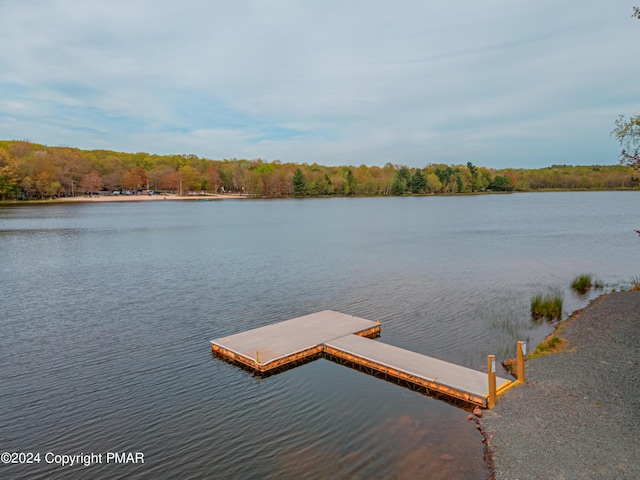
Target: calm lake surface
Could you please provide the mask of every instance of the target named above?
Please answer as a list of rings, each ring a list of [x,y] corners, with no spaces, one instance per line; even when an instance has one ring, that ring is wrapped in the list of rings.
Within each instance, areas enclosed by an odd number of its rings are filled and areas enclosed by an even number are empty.
[[[565,314],[582,307],[598,293],[627,286],[633,276],[640,276],[640,240],[634,230],[640,228],[640,192],[574,192],[445,197],[159,202],[1,206],[0,218],[0,451],[41,452],[39,465],[0,465],[1,478],[144,478],[155,479],[195,478],[426,478],[467,479],[488,478],[480,435],[464,410],[322,359],[262,380],[211,355],[209,340],[328,308],[382,322],[381,341],[486,372],[486,355],[495,353],[499,361],[515,354],[515,341],[526,340],[530,351],[553,327],[552,323],[532,320],[529,311],[531,295],[557,289],[563,292]],[[57,454],[144,452],[145,464],[64,467],[44,462],[45,452]],[[605,283],[605,288],[582,297],[569,291],[572,277],[586,271]]]

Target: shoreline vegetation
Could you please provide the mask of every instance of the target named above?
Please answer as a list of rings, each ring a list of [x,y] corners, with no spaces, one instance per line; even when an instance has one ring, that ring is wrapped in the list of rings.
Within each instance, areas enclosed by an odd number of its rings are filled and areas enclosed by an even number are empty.
[[[537,293],[531,297],[531,316],[533,321],[544,319],[550,322],[557,321],[554,330],[548,335],[525,357],[526,361],[550,353],[556,353],[565,348],[566,342],[559,335],[565,323],[575,317],[579,317],[583,309],[577,310],[571,313],[563,321],[563,292],[558,286],[550,286],[545,293]],[[583,273],[575,276],[570,286],[578,295],[585,295],[592,287],[602,291],[589,303],[592,303],[599,298],[604,298],[610,294],[603,291],[605,285],[601,280],[595,279],[592,273]],[[620,284],[613,288],[611,292],[640,291],[640,277],[632,276],[628,285]],[[507,372],[517,378],[516,367],[517,358],[513,357],[501,361],[502,365]]]
[[[631,166],[618,164],[585,166],[557,165],[536,169],[492,169],[469,163],[457,165],[427,163],[423,168],[413,168],[390,162],[382,167],[361,165],[323,166],[318,164],[286,163],[261,159],[232,159],[214,160],[191,155],[159,155],[144,153],[126,153],[107,150],[84,150],[67,147],[50,147],[23,140],[0,140],[0,201],[107,201],[132,201],[154,199],[178,200],[236,198],[288,198],[349,196],[459,195],[470,194],[545,191],[603,191],[640,189],[640,173]]]
[[[181,195],[171,192],[154,192],[153,195],[138,193],[130,195],[96,194],[91,195],[80,193],[73,197],[57,196],[38,199],[19,199],[15,198],[5,199],[0,199],[0,205],[39,205],[61,203],[94,203],[119,202],[176,201],[209,201],[232,200],[266,200],[299,198],[291,196],[268,197],[236,193],[191,193],[187,195]],[[637,191],[637,189],[593,190],[559,189],[549,189],[524,192],[494,192],[490,191],[469,193],[455,193],[443,194],[439,193],[416,195],[412,194],[402,195],[409,197],[428,197],[494,195],[513,193],[529,193],[595,191]],[[345,195],[324,195],[322,196],[306,196],[303,198],[337,198]],[[373,195],[351,195],[352,198],[369,197]],[[394,195],[374,195],[379,197],[391,197]]]

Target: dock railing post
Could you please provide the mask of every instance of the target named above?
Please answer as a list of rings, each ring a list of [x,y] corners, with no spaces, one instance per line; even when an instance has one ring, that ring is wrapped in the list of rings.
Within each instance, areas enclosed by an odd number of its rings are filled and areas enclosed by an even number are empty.
[[[525,363],[526,347],[526,343],[522,341],[517,341],[517,380],[521,383],[525,383]]]
[[[487,406],[490,409],[494,408],[496,400],[496,376],[495,355],[488,355],[488,381],[489,393],[488,397]]]

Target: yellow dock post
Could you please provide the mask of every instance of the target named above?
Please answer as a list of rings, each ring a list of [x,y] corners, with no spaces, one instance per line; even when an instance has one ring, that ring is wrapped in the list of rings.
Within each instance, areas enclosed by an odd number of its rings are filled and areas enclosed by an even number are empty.
[[[517,380],[521,383],[525,383],[525,363],[526,347],[526,343],[522,341],[517,341]]]
[[[488,391],[487,408],[491,409],[494,408],[496,400],[496,376],[495,355],[488,355]]]

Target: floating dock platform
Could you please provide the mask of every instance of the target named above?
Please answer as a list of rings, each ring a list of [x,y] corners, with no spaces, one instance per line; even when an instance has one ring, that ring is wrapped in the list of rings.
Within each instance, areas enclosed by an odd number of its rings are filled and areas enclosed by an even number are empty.
[[[381,374],[387,379],[393,379],[409,385],[418,387],[455,401],[486,407],[487,403],[489,383],[487,374],[479,371],[447,362],[380,342],[370,341],[351,334],[329,342],[325,344],[324,353],[326,357],[332,360],[360,367],[373,374]],[[497,392],[509,384],[510,380],[496,378]]]
[[[380,336],[380,323],[329,310],[319,312],[210,341],[213,353],[226,360],[239,364],[261,374],[270,374],[322,356],[338,363],[354,366],[372,374],[412,387],[426,390],[429,394],[448,399],[454,403],[492,408],[495,398],[516,383],[495,375],[495,361],[487,363],[491,374],[474,370],[369,339]]]
[[[324,343],[351,334],[372,338],[380,335],[380,324],[372,321],[329,310],[319,312],[270,325],[211,341],[213,352],[224,358],[244,365],[263,374],[310,358],[322,355]]]

